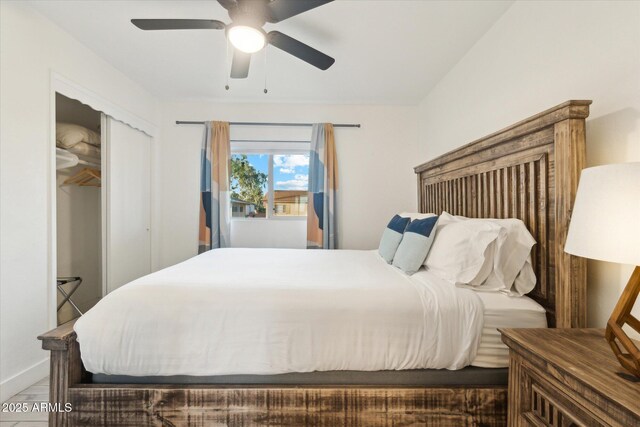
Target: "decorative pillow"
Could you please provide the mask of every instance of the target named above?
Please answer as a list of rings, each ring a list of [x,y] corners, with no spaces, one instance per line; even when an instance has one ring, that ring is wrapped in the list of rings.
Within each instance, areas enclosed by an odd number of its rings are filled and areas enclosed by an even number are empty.
[[[403,237],[393,259],[393,265],[399,268],[409,275],[413,274],[420,268],[427,256],[432,245],[435,235],[435,227],[438,220],[438,216],[431,216],[423,219],[416,219],[410,222],[406,229]]]
[[[522,221],[516,218],[504,219],[492,219],[486,218],[475,219],[452,215],[444,213],[442,217],[449,221],[465,221],[471,224],[478,224],[490,222],[503,228],[506,233],[501,233],[495,244],[495,253],[493,259],[493,267],[484,282],[480,284],[483,291],[498,291],[514,295],[523,295],[518,292],[512,292],[516,278],[523,269],[527,260],[530,256],[532,247],[536,242]],[[526,281],[527,285],[523,285],[524,278],[520,280],[520,289],[531,287],[531,278],[528,274]],[[535,286],[535,275],[533,275],[533,286],[529,291]]]
[[[410,218],[403,218],[399,215],[395,215],[388,224],[382,235],[378,251],[380,255],[386,262],[390,264],[402,239],[405,229],[410,222]]]
[[[496,224],[487,221],[474,223],[474,222],[458,220],[445,212],[440,217],[436,231],[436,236],[425,262],[427,269],[443,279],[460,286],[478,286],[484,282],[492,270],[495,250],[495,243],[501,234],[506,233],[504,229]]]
[[[82,142],[99,147],[101,142],[100,139],[100,135],[82,126],[68,123],[58,122],[56,125],[56,141],[58,146],[62,148],[70,148]]]
[[[398,215],[406,218],[410,218],[412,220],[419,219],[423,219],[432,217],[437,216],[435,213],[421,213],[407,212],[403,212]]]

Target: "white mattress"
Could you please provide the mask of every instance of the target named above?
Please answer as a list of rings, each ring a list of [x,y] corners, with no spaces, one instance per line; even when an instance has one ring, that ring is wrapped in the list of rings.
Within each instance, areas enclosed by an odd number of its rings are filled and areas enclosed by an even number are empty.
[[[293,372],[348,370],[365,371],[411,369],[458,369],[468,365],[476,358],[482,327],[483,304],[474,291],[457,288],[437,279],[426,280],[419,274],[410,277],[384,262],[375,251],[319,251],[272,249],[216,249],[134,281],[110,293],[75,323],[84,366],[93,373],[140,376],[189,375],[275,374]]]
[[[531,298],[524,296],[520,297],[507,295],[499,292],[488,292],[472,291],[477,298],[483,303],[483,324],[480,341],[476,356],[471,363],[472,366],[488,368],[497,368],[508,367],[508,348],[502,341],[498,328],[547,328],[546,310]],[[443,281],[429,271],[421,270],[412,276],[413,280],[419,281],[428,286],[431,283],[442,283]]]
[[[475,292],[484,305],[483,326],[480,344],[476,357],[471,364],[478,367],[496,368],[508,366],[508,348],[502,341],[498,328],[547,328],[547,322],[545,309],[529,297],[512,297],[501,293],[487,292]]]

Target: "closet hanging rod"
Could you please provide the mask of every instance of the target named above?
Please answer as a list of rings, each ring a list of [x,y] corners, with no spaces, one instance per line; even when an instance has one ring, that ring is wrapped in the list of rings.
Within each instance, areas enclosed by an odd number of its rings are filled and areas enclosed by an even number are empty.
[[[229,125],[240,126],[274,126],[297,127],[305,127],[312,126],[314,123],[288,123],[266,122],[230,122]],[[175,123],[178,125],[203,125],[206,123],[203,121],[176,121]],[[334,128],[359,128],[362,126],[359,124],[333,124]]]

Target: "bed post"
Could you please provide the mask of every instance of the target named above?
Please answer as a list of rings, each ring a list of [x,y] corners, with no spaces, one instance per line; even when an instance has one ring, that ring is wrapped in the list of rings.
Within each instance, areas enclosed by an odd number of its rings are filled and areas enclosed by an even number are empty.
[[[567,254],[564,249],[580,174],[586,163],[585,120],[589,113],[589,103],[567,105],[569,118],[555,123],[554,128],[555,150],[555,175],[556,199],[555,220],[556,228],[555,232],[556,246],[556,328],[578,328],[587,326],[586,311],[586,259]]]
[[[73,385],[81,382],[82,374],[82,363],[81,363],[79,346],[76,340],[76,334],[73,328],[75,320],[73,320],[37,337],[42,341],[42,348],[46,350],[50,350],[50,393],[49,402],[57,407],[49,412],[49,426],[66,426],[68,423],[68,414],[65,410],[65,404],[70,403],[68,393],[69,387]]]

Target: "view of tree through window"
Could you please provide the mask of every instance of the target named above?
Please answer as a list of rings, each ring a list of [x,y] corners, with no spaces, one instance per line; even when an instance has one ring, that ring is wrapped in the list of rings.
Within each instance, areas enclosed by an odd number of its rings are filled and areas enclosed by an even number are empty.
[[[233,154],[231,158],[231,204],[232,216],[236,218],[293,217],[307,216],[309,155],[305,154]],[[270,163],[272,167],[272,176],[269,175]]]
[[[263,198],[267,191],[268,175],[268,161],[269,155],[259,154],[257,155],[235,154],[231,156],[231,195],[232,217],[265,217],[266,212],[266,208],[263,202]]]

